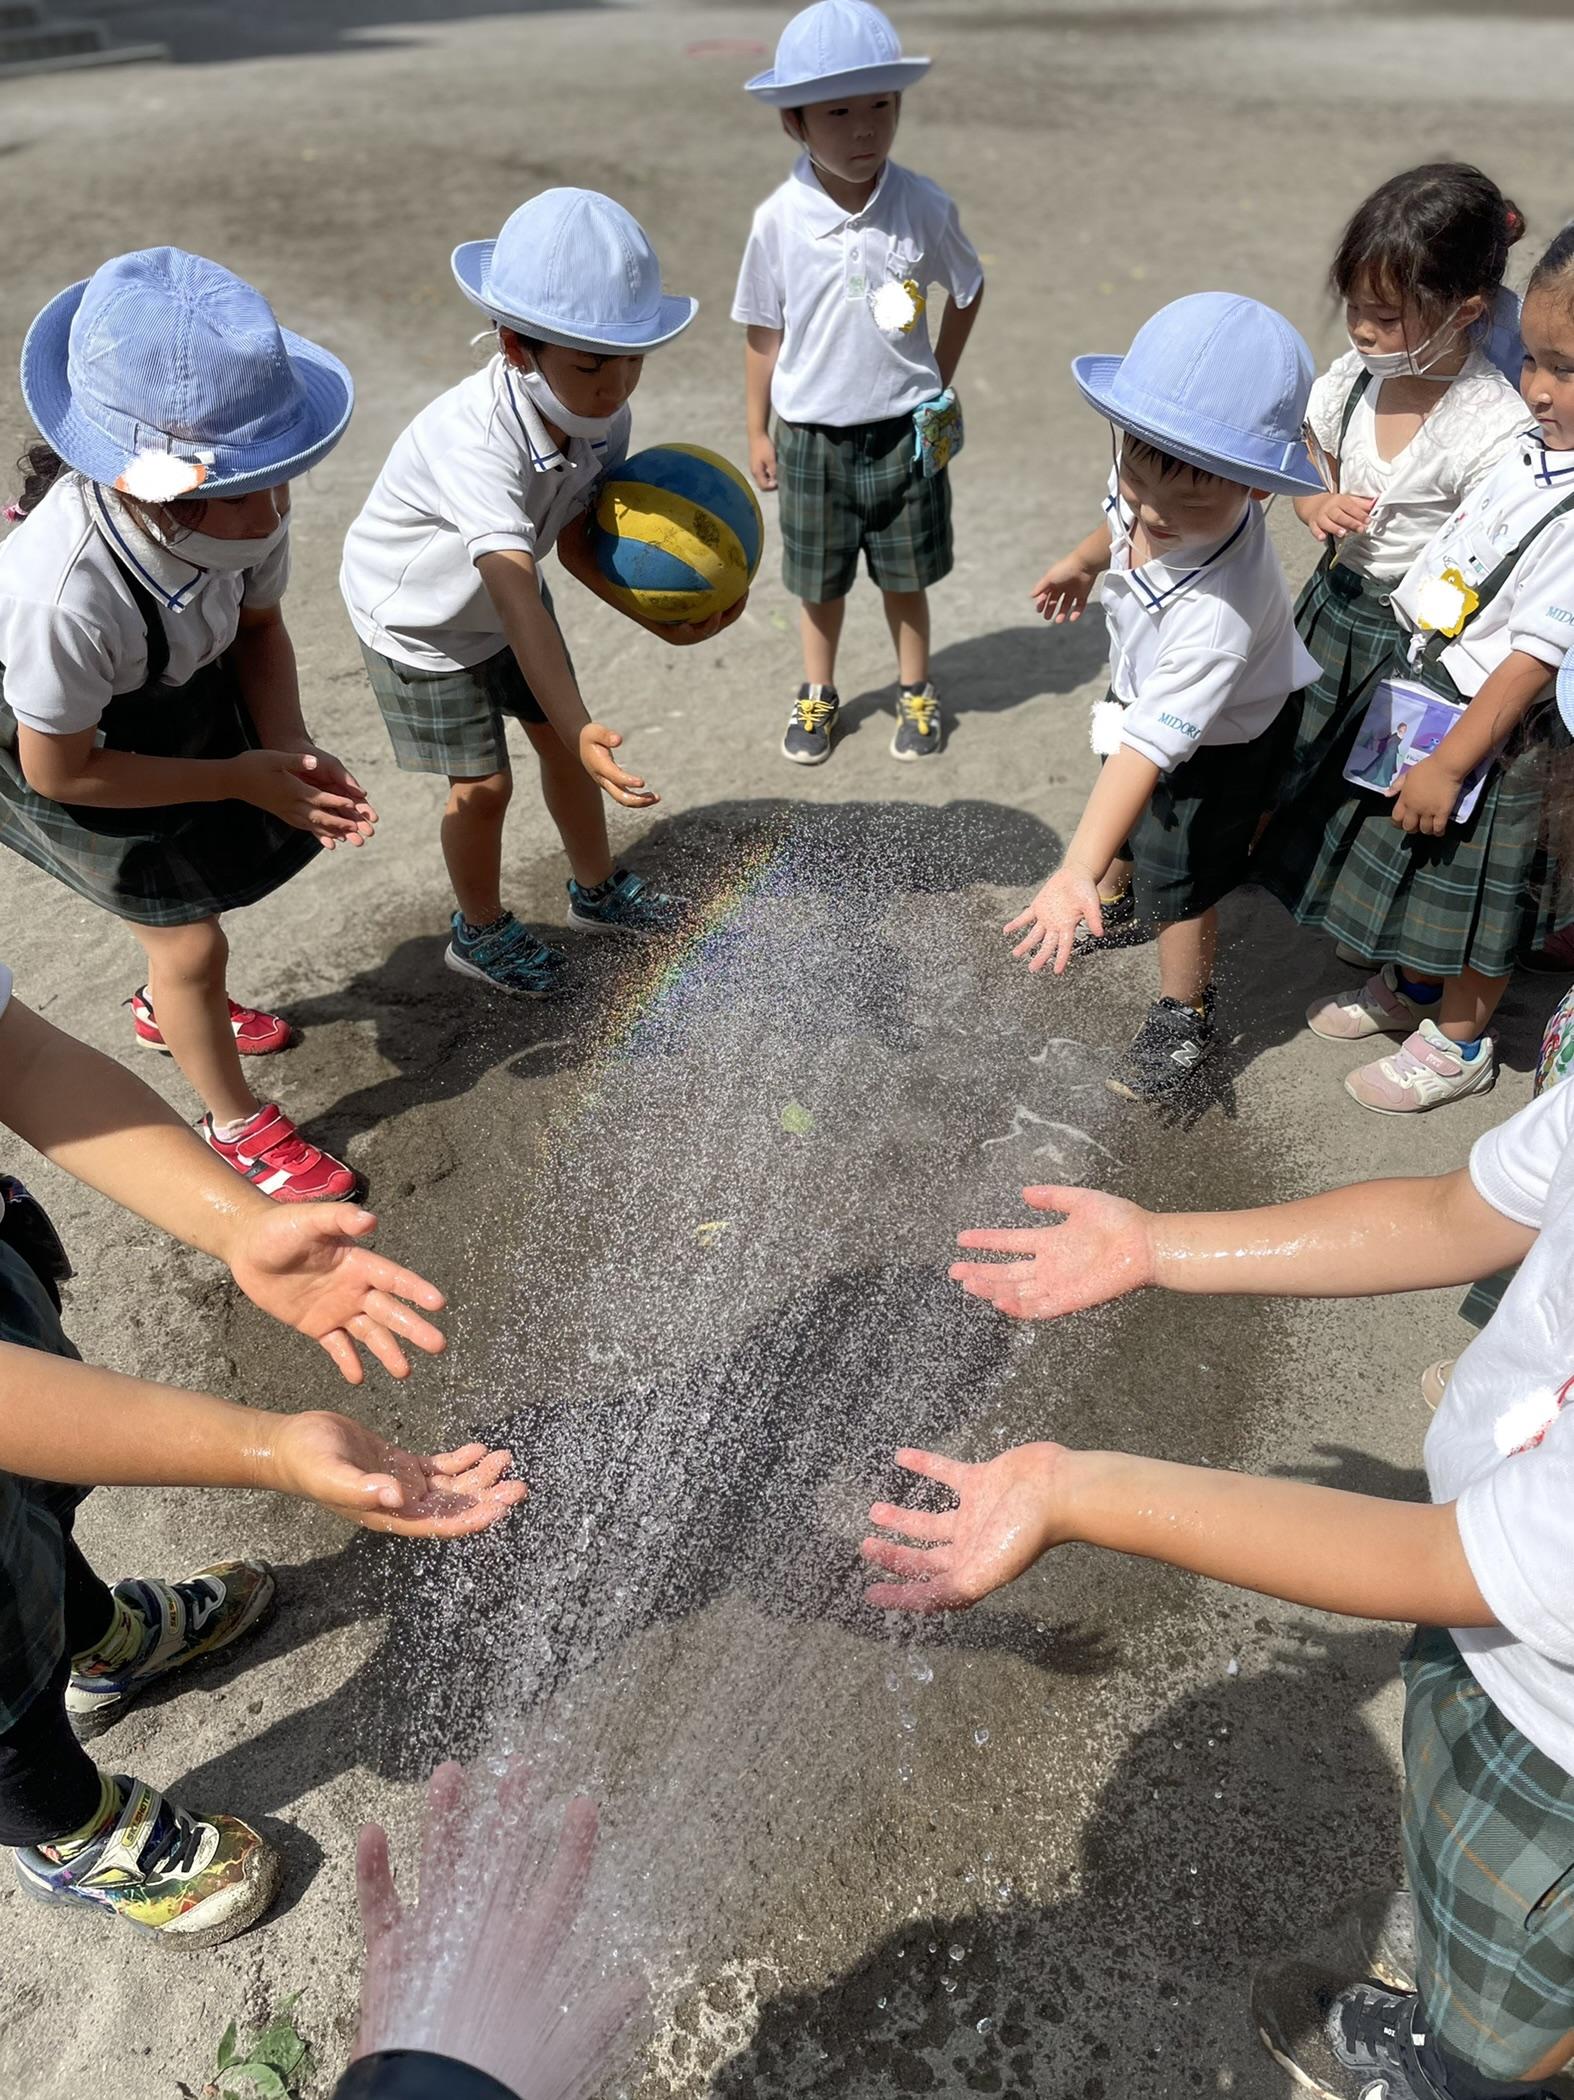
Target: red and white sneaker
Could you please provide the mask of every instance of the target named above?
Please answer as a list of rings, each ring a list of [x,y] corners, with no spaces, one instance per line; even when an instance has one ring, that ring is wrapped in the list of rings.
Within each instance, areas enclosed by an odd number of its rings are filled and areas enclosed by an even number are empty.
[[[275,1104],[263,1104],[235,1137],[227,1140],[216,1135],[211,1115],[202,1117],[197,1129],[203,1140],[225,1161],[264,1194],[282,1203],[332,1202],[358,1199],[365,1185],[356,1171],[304,1138]]]
[[[286,1018],[246,1007],[230,999],[228,1003],[230,1022],[239,1054],[246,1056],[272,1055],[289,1048],[295,1040],[295,1030]],[[168,1054],[168,1047],[158,1026],[148,994],[148,989],[145,985],[129,1000],[137,1043],[142,1047]]]

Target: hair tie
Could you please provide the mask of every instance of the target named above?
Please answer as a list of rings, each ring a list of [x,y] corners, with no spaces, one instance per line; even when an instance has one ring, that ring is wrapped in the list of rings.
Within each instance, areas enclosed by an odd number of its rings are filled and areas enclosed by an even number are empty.
[[[6,504],[0,513],[6,522],[13,523],[20,522],[28,514],[20,503],[13,502]]]

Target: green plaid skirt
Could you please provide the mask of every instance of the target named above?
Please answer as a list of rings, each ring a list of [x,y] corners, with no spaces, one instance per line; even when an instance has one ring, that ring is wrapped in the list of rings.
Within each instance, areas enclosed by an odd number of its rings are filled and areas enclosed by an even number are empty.
[[[44,1483],[0,1470],[0,1733],[14,1725],[49,1681],[64,1651],[62,1522],[89,1491],[82,1487]],[[77,1356],[41,1283],[15,1249],[0,1244],[0,1341],[73,1359]]]
[[[320,849],[315,837],[252,805],[234,800],[152,809],[79,808],[51,801],[28,786],[17,756],[17,726],[0,684],[0,842],[85,897],[125,921],[156,926],[188,925],[254,902],[278,888],[316,857]],[[180,688],[159,686],[112,700],[101,724],[107,746],[144,755],[218,759],[235,756],[259,743],[232,670],[222,658]]]
[[[1493,2080],[1517,2081],[1563,2043],[1574,2054],[1574,1779],[1512,1727],[1482,1691],[1447,1631],[1419,1628],[1405,1658],[1403,1841],[1408,1877],[1415,1902],[1419,1957],[1417,1983],[1433,2030],[1445,2049]]]
[[[845,598],[855,580],[861,551],[873,583],[883,591],[910,592],[929,588],[950,572],[953,558],[949,472],[926,478],[915,452],[915,426],[909,414],[864,425],[841,427],[779,423],[775,427],[784,582],[789,593],[812,604]]]
[[[1278,807],[1295,818],[1294,833],[1306,858],[1314,858],[1322,818],[1350,792],[1341,775],[1375,684],[1402,649],[1402,634],[1384,594],[1353,571],[1330,567],[1326,554],[1301,593],[1295,616],[1299,636],[1320,667],[1318,679],[1291,699],[1288,709],[1295,731],[1275,800]]]

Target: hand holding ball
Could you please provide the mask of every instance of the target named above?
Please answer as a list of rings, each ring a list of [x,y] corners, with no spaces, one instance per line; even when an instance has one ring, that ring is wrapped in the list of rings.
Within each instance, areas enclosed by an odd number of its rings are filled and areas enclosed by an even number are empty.
[[[763,550],[763,516],[747,477],[721,456],[697,445],[673,444],[645,449],[612,471],[602,485],[588,528],[588,543],[612,601],[636,618],[657,625],[694,625],[726,612],[743,599],[759,567]]]

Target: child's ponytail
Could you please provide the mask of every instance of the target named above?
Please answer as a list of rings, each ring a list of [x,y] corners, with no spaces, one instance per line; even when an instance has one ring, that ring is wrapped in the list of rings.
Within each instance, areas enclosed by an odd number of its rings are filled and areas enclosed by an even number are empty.
[[[1414,313],[1422,323],[1435,325],[1468,299],[1480,296],[1489,309],[1502,285],[1511,245],[1525,234],[1526,222],[1520,211],[1481,170],[1466,163],[1446,162],[1422,165],[1392,177],[1366,199],[1345,227],[1330,270],[1331,289],[1343,300],[1364,288]]]
[[[16,465],[24,477],[21,492],[14,502],[5,506],[3,516],[13,523],[26,516],[37,507],[66,468],[65,463],[49,445],[40,440],[28,447]]]

